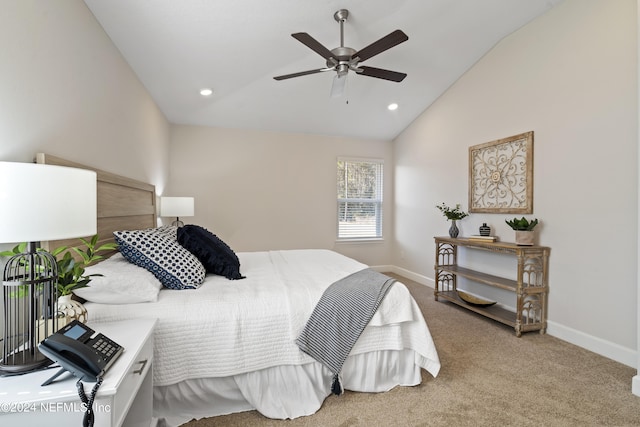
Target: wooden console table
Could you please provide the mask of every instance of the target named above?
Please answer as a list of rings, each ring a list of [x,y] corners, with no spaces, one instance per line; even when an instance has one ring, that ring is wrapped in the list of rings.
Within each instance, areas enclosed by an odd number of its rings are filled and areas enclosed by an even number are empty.
[[[436,301],[441,298],[480,314],[513,327],[519,338],[523,332],[539,330],[542,335],[546,332],[547,322],[548,264],[550,248],[541,246],[519,246],[514,243],[476,241],[465,238],[435,237],[436,251],[435,276],[435,287],[434,296]],[[517,277],[513,280],[469,269],[458,265],[458,251],[459,247],[475,250],[482,250],[514,256],[517,260]],[[462,300],[457,294],[457,280],[458,276],[480,283],[514,292],[516,296],[516,313],[495,305],[487,307],[470,304]]]

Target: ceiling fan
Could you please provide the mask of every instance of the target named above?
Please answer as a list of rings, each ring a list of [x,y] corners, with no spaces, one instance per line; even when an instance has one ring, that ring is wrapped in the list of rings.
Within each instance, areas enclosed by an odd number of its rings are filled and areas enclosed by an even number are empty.
[[[334,18],[340,25],[340,47],[329,50],[307,33],[302,32],[292,34],[293,37],[323,57],[326,61],[326,67],[273,77],[277,81],[328,71],[336,71],[332,88],[331,95],[336,96],[342,95],[349,70],[361,75],[397,82],[401,82],[406,77],[405,73],[360,65],[360,63],[393,47],[408,40],[408,36],[401,30],[396,30],[358,51],[352,48],[344,46],[344,22],[348,19],[349,11],[345,9],[340,9],[334,13]]]

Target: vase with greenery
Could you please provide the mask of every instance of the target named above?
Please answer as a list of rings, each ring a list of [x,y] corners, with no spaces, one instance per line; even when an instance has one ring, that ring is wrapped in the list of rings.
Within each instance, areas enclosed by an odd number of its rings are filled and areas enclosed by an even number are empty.
[[[534,229],[538,223],[538,219],[529,220],[524,217],[520,218],[521,219],[515,218],[511,220],[504,220],[515,232],[516,244],[521,245],[525,245],[530,246],[535,244],[535,236]]]
[[[441,204],[435,207],[440,210],[447,219],[452,221],[451,227],[449,229],[449,233],[450,237],[455,238],[458,236],[459,232],[456,222],[468,216],[469,214],[461,210],[461,204],[456,204],[454,208],[448,207],[444,202]]]

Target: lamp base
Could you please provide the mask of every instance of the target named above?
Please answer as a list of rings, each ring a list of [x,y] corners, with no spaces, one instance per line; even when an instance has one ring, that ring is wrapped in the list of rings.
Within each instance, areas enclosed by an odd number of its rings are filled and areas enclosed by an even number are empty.
[[[171,225],[179,227],[183,227],[184,225],[184,223],[178,219],[180,218],[178,216],[175,221],[173,221]]]
[[[14,359],[13,363],[9,360],[4,360],[0,361],[0,375],[10,375],[21,374],[42,369],[54,363],[54,362],[49,359],[37,350],[35,352],[25,349],[9,355],[5,359]]]

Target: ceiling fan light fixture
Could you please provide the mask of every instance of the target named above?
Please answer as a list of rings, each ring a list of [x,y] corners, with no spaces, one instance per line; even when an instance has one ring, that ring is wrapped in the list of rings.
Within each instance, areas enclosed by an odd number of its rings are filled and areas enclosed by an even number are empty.
[[[334,78],[331,90],[330,96],[333,98],[338,98],[344,95],[346,85],[347,75],[345,71],[345,74],[337,74]]]
[[[209,88],[204,88],[200,90],[200,94],[203,96],[209,96],[213,94],[213,90]]]

